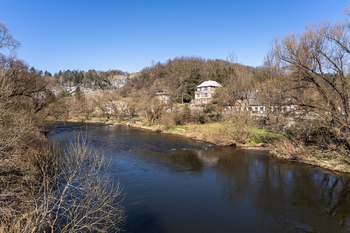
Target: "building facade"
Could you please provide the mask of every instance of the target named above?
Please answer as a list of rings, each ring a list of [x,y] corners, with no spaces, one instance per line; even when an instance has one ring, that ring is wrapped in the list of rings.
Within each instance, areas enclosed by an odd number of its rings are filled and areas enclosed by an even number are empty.
[[[157,97],[161,102],[166,104],[170,98],[170,96],[167,90],[165,89],[162,90],[157,92],[156,95]]]
[[[195,105],[199,105],[206,104],[212,101],[213,99],[212,95],[216,89],[217,88],[222,87],[220,84],[215,81],[213,81],[209,80],[202,83],[198,86],[195,92]]]

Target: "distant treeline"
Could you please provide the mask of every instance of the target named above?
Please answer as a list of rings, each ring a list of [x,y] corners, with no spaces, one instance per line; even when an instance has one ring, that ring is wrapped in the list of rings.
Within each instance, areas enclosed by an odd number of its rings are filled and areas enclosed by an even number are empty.
[[[88,71],[87,72],[79,70],[64,70],[54,74],[54,78],[58,84],[65,86],[76,86],[81,85],[84,87],[89,88],[108,86],[110,85],[108,78],[118,75],[127,75],[127,72],[124,72],[120,70],[98,71],[97,71],[93,69]]]

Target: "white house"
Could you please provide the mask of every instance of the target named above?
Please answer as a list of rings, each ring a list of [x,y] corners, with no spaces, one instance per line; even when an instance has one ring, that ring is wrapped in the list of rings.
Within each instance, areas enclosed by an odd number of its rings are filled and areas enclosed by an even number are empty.
[[[197,85],[197,89],[195,92],[195,105],[199,105],[209,103],[213,99],[212,95],[217,87],[222,87],[220,84],[215,81],[213,81],[209,80],[202,83],[198,86]]]

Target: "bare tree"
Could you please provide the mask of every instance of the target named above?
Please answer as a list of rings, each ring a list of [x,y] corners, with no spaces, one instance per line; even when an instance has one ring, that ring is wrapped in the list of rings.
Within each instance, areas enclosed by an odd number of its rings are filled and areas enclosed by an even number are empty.
[[[0,82],[1,90],[7,92],[0,93],[5,100],[11,101],[11,105],[14,107],[30,109],[36,113],[43,109],[46,103],[45,98],[47,92],[49,88],[49,84],[48,80],[43,78],[36,72],[29,72],[28,67],[23,61],[10,57],[0,54]]]
[[[156,97],[152,97],[154,98],[145,99],[139,106],[139,111],[143,113],[145,113],[144,114],[148,121],[148,125],[151,126],[161,117],[164,112],[164,106],[162,102]]]
[[[304,109],[304,113],[311,112],[313,113],[312,117],[315,128],[322,129],[322,134],[326,134],[334,140],[343,142],[343,144],[349,151],[350,147],[350,130],[349,126],[350,120],[350,104],[349,100],[350,88],[349,83],[350,25],[348,21],[332,24],[327,21],[319,23],[308,25],[305,32],[297,34],[292,34],[280,39],[276,39],[273,44],[272,52],[287,74],[282,77],[288,80],[288,92],[300,108]]]
[[[225,59],[232,64],[233,64],[237,63],[238,59],[238,57],[234,52],[235,51],[230,52],[227,58]]]
[[[19,42],[14,39],[12,35],[9,31],[6,24],[0,20],[0,48],[6,48],[13,52],[14,52],[16,48],[20,46]]]
[[[254,76],[252,71],[239,66],[235,68],[235,72],[230,74],[227,80],[223,84],[223,88],[217,88],[214,95],[218,102],[220,102],[225,105],[232,106],[239,104],[239,100],[247,99],[247,94],[249,90],[254,90],[254,84],[252,81]]]
[[[124,217],[123,207],[119,204],[122,199],[120,185],[113,182],[108,174],[108,160],[102,155],[89,151],[87,144],[78,137],[64,153],[55,146],[50,146],[42,133],[45,125],[37,113],[45,106],[45,95],[47,83],[35,69],[28,71],[28,67],[24,62],[11,57],[0,54],[0,193],[0,232],[118,232]],[[7,27],[0,20],[0,48],[14,49],[19,45],[9,33]],[[62,106],[67,106],[66,99],[62,98]]]

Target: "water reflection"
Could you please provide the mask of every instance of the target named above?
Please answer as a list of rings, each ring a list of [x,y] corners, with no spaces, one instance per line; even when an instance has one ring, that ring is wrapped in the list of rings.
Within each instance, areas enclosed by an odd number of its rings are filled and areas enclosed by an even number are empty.
[[[345,232],[350,230],[350,180],[348,176],[330,173],[304,165],[277,160],[259,151],[248,151],[227,147],[210,147],[206,150],[207,144],[193,141],[185,138],[122,127],[90,125],[86,127],[74,124],[69,126],[63,126],[51,136],[57,139],[70,137],[76,129],[86,130],[91,136],[93,147],[102,148],[104,153],[112,157],[114,174],[124,185],[127,193],[125,203],[129,215],[125,228],[126,232],[288,232]]]
[[[146,151],[142,152],[154,158],[149,160],[152,164],[160,158],[167,158],[170,162],[167,167],[169,173],[178,172],[195,172],[194,175],[201,175],[206,170],[214,170],[217,180],[221,186],[221,199],[230,207],[234,209],[243,202],[249,203],[249,207],[256,210],[254,227],[276,232],[339,232],[350,230],[349,220],[350,206],[350,182],[348,177],[329,173],[296,163],[279,161],[260,152],[240,150],[227,147],[212,147],[207,150],[195,151],[187,151],[177,150],[172,155],[167,154],[151,153]]]
[[[350,189],[348,177],[343,177],[328,173],[324,173],[318,170],[292,163],[277,161],[272,158],[254,154],[247,155],[248,151],[238,151],[234,154],[227,148],[217,148],[213,151],[209,150],[200,153],[216,154],[213,157],[218,158],[217,167],[217,177],[222,186],[222,197],[229,206],[233,207],[242,200],[249,200],[250,206],[258,211],[254,224],[257,227],[271,231],[280,232],[294,231],[317,232],[338,232],[350,230],[349,220],[350,206]]]
[[[160,212],[158,212],[151,207],[152,206],[145,206],[138,206],[128,211],[128,213],[129,219],[128,217],[125,223],[124,230],[127,232],[146,232],[159,233],[163,233],[165,232],[165,228],[164,224],[162,220],[162,216]]]

